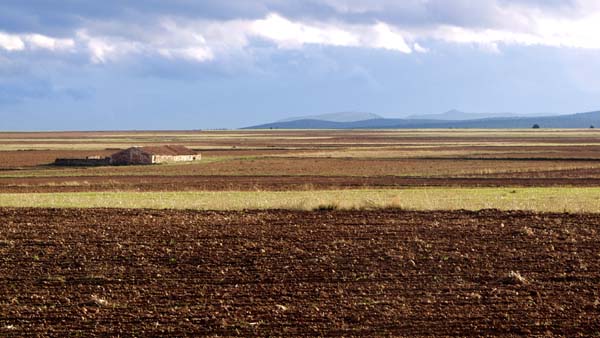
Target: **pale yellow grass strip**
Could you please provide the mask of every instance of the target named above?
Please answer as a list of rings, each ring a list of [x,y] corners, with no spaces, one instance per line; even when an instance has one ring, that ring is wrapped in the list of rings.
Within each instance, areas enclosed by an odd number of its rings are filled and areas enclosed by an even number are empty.
[[[506,210],[526,210],[556,212],[600,212],[600,188],[422,188],[424,189],[378,190],[291,191],[279,192],[260,191],[240,192],[235,191],[217,192],[101,192],[67,193],[0,194],[0,206],[9,207],[35,207],[80,208],[96,207],[109,208],[137,208],[219,210],[264,209],[300,209],[307,210],[319,208],[371,208],[394,207],[418,210],[445,210],[462,209],[475,210],[491,208]]]

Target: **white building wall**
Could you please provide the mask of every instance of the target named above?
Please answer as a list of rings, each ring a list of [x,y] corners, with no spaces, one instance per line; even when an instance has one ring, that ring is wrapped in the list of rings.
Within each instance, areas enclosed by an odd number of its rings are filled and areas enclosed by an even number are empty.
[[[198,153],[197,155],[180,155],[176,156],[164,155],[153,155],[152,158],[152,162],[155,163],[181,162],[189,162],[199,160],[201,159],[201,157]]]

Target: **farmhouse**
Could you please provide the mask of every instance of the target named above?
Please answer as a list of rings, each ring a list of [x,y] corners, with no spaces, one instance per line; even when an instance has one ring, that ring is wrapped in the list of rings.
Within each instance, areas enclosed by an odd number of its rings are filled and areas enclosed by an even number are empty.
[[[201,155],[190,149],[184,146],[176,145],[165,145],[162,146],[133,147],[123,150],[111,155],[111,164],[116,165],[149,164],[176,162],[184,162],[193,161],[201,159]]]
[[[166,145],[162,146],[132,147],[113,154],[109,157],[93,156],[89,156],[85,158],[57,158],[53,165],[62,166],[96,166],[119,165],[153,164],[175,162],[187,162],[200,160],[202,155],[184,146],[178,145]]]

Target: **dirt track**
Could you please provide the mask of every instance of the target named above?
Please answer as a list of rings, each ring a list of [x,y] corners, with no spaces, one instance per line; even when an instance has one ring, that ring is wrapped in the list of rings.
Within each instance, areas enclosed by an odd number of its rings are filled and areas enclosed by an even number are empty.
[[[96,336],[297,335],[508,336],[512,335],[591,336],[600,332],[600,255],[599,215],[547,214],[490,211],[472,212],[408,212],[395,210],[311,212],[274,211],[222,212],[100,210],[0,209],[0,336]],[[520,273],[524,280],[509,276],[512,271]]]

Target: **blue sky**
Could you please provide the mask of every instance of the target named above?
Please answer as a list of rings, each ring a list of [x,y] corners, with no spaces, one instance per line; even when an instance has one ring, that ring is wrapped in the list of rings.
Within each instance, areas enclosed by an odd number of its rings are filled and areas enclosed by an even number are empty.
[[[296,116],[346,111],[364,111],[391,117],[437,113],[455,109],[471,112],[507,112],[525,114],[582,112],[600,109],[600,3],[596,0],[379,0],[198,0],[143,1],[131,0],[82,1],[3,0],[0,4],[0,130],[74,130],[234,128]]]

